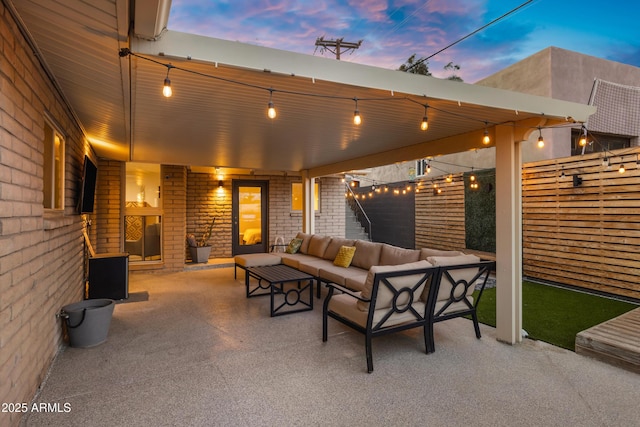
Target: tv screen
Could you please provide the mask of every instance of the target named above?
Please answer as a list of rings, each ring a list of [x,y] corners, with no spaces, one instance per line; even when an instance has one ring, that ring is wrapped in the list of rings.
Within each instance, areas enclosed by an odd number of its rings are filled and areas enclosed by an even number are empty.
[[[81,187],[80,202],[80,213],[92,213],[94,209],[94,202],[97,177],[97,166],[85,154],[84,161],[83,174]]]

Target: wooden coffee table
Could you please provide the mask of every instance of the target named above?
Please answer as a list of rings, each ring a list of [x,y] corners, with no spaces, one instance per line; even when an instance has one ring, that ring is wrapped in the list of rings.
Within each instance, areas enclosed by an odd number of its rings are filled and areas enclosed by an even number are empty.
[[[270,313],[271,317],[304,311],[313,310],[313,286],[315,279],[313,276],[285,265],[278,265],[257,267],[250,267],[246,269],[245,284],[247,298],[257,296],[266,295],[270,295]],[[258,281],[257,286],[252,289],[250,285],[251,277]]]

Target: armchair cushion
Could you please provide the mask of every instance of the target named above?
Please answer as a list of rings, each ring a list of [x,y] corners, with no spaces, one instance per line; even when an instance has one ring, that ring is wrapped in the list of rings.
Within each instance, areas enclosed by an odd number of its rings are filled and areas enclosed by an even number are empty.
[[[460,255],[458,256],[430,257],[426,259],[435,266],[447,266],[478,263],[481,259],[474,255]],[[453,284],[446,275],[441,277],[440,284],[436,301],[448,300],[452,292],[457,299],[461,298],[460,290],[464,288],[460,285],[457,290],[453,288]],[[473,279],[478,272],[478,267],[474,268],[467,268],[451,271],[451,277],[457,282],[463,280],[468,282]],[[470,299],[475,287],[471,286],[467,288],[466,295]]]
[[[432,266],[429,262],[424,260],[415,262],[397,265],[378,266],[374,266],[369,269],[362,293],[362,297],[370,300],[376,273],[380,273],[400,271],[427,268]],[[390,307],[392,303],[393,295],[389,290],[379,287],[376,305],[376,308],[382,309]],[[394,284],[398,287],[414,285],[420,275],[410,275],[408,276],[400,276],[394,279]],[[362,301],[357,301],[358,308],[362,311],[368,311],[370,303]],[[422,289],[424,289],[424,282],[422,288],[416,293],[419,295],[423,294]]]

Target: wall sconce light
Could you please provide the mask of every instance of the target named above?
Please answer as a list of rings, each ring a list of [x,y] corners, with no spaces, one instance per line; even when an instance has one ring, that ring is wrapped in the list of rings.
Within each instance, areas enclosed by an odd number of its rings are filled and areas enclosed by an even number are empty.
[[[223,182],[224,181],[220,180],[218,182],[218,188],[222,188],[223,186]]]
[[[578,175],[573,175],[573,187],[577,187],[582,185],[583,181],[583,179]]]

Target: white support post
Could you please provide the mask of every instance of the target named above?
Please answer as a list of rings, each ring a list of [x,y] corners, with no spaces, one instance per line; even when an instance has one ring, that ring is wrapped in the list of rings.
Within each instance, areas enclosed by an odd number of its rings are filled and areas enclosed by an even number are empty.
[[[314,208],[315,192],[315,178],[309,177],[308,171],[302,171],[303,186],[303,204],[302,208],[303,220],[303,232],[311,234],[315,233],[315,212]]]
[[[510,344],[522,342],[522,181],[522,166],[520,141],[515,141],[513,125],[496,126],[495,138],[496,142],[496,257],[497,262],[496,271],[497,288],[496,303],[496,331],[498,340]]]

